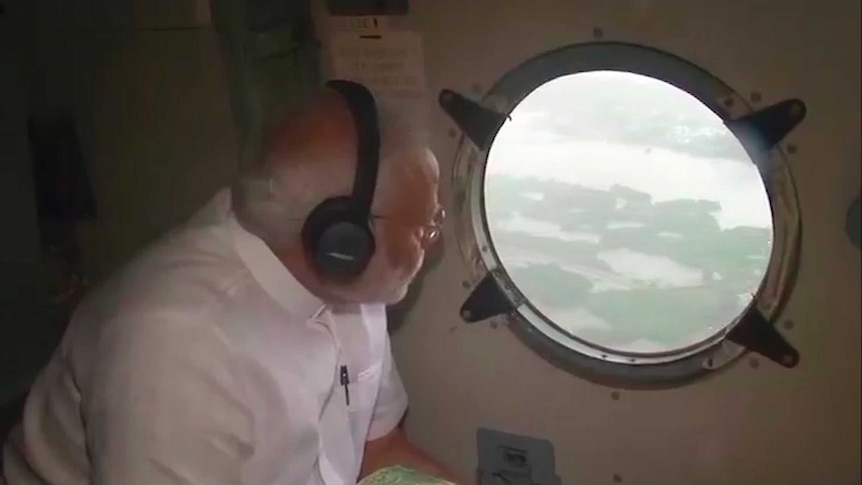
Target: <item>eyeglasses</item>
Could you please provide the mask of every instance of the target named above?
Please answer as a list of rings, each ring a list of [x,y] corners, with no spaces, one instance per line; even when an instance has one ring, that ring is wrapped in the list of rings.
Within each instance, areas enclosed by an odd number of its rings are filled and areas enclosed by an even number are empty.
[[[429,246],[439,239],[446,216],[445,210],[442,206],[438,205],[432,218],[431,222],[421,227],[422,232],[421,236],[421,240],[423,247]]]
[[[424,248],[428,247],[439,239],[444,221],[446,217],[446,211],[442,206],[438,205],[430,222],[415,228],[418,232],[420,243]],[[403,221],[380,215],[373,215],[371,219],[394,222],[404,226],[415,226]]]

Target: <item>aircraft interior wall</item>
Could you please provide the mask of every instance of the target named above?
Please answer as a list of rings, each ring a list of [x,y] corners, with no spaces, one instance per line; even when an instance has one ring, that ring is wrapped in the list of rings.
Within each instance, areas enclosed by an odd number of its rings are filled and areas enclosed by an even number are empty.
[[[750,352],[725,368],[682,385],[653,389],[595,383],[552,364],[507,328],[503,319],[466,324],[458,314],[474,283],[459,250],[453,222],[445,228],[444,254],[426,273],[417,296],[394,334],[394,351],[412,400],[407,429],[412,437],[467,474],[476,470],[476,428],[485,427],[552,441],[555,448],[557,471],[564,483],[714,484],[817,483],[860,483],[860,254],[843,232],[846,209],[858,192],[860,175],[859,59],[860,5],[853,2],[697,2],[467,1],[410,1],[409,28],[422,34],[429,96],[433,105],[429,126],[435,152],[441,164],[444,200],[450,207],[450,219],[459,221],[452,189],[459,143],[471,143],[436,101],[439,92],[446,88],[481,101],[507,73],[534,56],[569,45],[602,41],[633,43],[668,52],[700,67],[726,83],[748,103],[764,106],[794,97],[805,101],[808,116],[783,141],[778,149],[793,145],[785,160],[796,182],[803,228],[798,277],[778,322],[780,330],[802,356],[798,366],[790,370]]]

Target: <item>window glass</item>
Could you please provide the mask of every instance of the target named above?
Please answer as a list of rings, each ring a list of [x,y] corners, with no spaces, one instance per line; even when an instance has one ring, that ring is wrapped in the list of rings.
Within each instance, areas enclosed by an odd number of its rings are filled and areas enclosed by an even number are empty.
[[[738,140],[712,111],[693,96],[663,81],[627,72],[596,71],[559,77],[538,87],[517,106],[496,137],[488,155],[484,191],[486,216],[494,251],[513,282],[536,310],[570,335],[599,347],[624,352],[648,354],[673,352],[701,343],[729,326],[751,302],[765,274],[772,246],[772,214],[762,178]]]

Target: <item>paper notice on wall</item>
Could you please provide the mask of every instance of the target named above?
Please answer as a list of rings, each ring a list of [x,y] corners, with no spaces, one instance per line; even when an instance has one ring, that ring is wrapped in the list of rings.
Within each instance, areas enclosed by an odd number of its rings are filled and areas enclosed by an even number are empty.
[[[429,109],[421,39],[420,34],[412,31],[390,31],[380,30],[378,34],[369,35],[352,32],[334,32],[331,37],[332,77],[360,82],[367,86],[381,102],[397,110],[407,117],[421,129],[426,129]]]

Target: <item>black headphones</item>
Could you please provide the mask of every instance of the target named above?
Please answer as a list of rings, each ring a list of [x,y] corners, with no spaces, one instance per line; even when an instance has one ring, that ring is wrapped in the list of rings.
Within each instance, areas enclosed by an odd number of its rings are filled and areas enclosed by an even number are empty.
[[[319,275],[331,281],[347,283],[357,278],[365,270],[375,251],[376,243],[370,224],[370,212],[376,186],[379,162],[380,140],[377,107],[373,96],[367,88],[355,82],[343,80],[331,80],[325,85],[339,92],[348,103],[355,124],[357,143],[356,166],[352,194],[326,199],[314,208],[305,221],[302,230],[302,240],[309,261]]]

